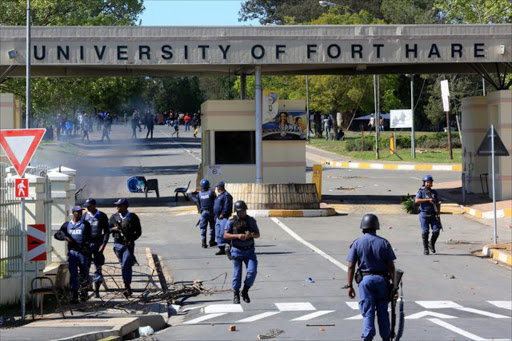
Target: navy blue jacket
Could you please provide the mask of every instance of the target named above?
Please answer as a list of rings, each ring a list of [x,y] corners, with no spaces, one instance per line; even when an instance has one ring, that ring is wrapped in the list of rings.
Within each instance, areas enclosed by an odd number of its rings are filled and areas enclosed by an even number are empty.
[[[200,211],[205,210],[212,210],[214,205],[214,201],[216,197],[216,195],[214,191],[210,189],[208,190],[199,192],[198,199],[198,203],[199,209]]]
[[[83,217],[84,220],[88,221],[91,226],[91,233],[92,241],[98,243],[107,244],[109,239],[110,232],[109,225],[109,220],[106,214],[98,210],[97,210],[94,216],[90,212],[86,212]]]
[[[72,220],[64,223],[60,229],[66,236],[71,238],[74,242],[68,244],[68,249],[71,250],[82,251],[83,248],[87,248],[89,242],[92,240],[91,235],[91,225],[87,222],[82,219],[75,224]]]
[[[214,202],[214,206],[213,208],[215,217],[217,218],[222,214],[224,218],[228,218],[232,215],[233,200],[232,196],[226,191],[222,192],[224,193],[219,194],[216,198]]]

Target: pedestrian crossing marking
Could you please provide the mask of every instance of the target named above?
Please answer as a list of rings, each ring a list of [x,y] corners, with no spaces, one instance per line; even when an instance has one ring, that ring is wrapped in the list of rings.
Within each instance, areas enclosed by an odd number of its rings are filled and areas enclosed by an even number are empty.
[[[305,321],[313,319],[330,313],[335,312],[335,310],[320,310],[322,311],[317,311],[291,320],[292,321]]]
[[[505,309],[512,310],[512,301],[486,301],[489,303],[497,307]]]
[[[267,312],[259,314],[240,320],[236,321],[238,323],[243,323],[252,322],[263,319],[264,318],[275,315],[281,313],[279,312]]]
[[[436,309],[455,308],[462,308],[462,306],[452,301],[416,301],[416,303],[427,309]]]
[[[357,302],[345,302],[350,308],[354,310],[358,310],[359,308],[359,303]]]
[[[457,317],[450,315],[443,314],[429,311],[422,311],[405,317],[405,319],[419,319],[426,316],[431,316],[446,319],[453,319],[457,318]]]
[[[428,320],[451,331],[463,336],[472,340],[479,341],[484,341],[485,339],[480,337],[476,335],[463,330],[448,323],[444,321],[434,318]]]
[[[293,303],[275,303],[275,304],[280,311],[305,311],[316,310],[316,309],[311,303],[307,302],[295,302]]]
[[[499,314],[489,312],[477,309],[464,307],[460,307],[462,308],[456,308],[457,310],[464,311],[481,315],[495,318],[500,319],[509,318],[511,317]]]
[[[210,314],[213,313],[233,313],[244,312],[243,307],[239,304],[217,304],[213,305],[209,305],[204,308],[204,313]]]
[[[198,318],[188,321],[187,321],[182,324],[195,324],[208,320],[222,316],[228,314],[226,313],[216,313],[214,314],[207,314]]]

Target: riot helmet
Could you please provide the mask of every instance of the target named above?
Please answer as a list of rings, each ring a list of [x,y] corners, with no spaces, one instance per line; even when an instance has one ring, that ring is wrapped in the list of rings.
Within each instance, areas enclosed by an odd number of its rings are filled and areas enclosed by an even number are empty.
[[[434,181],[432,176],[430,175],[425,175],[422,180],[424,184],[426,181],[432,181],[432,182]]]
[[[367,230],[379,230],[379,225],[380,227],[379,221],[377,216],[373,214],[367,214],[363,216],[360,227],[362,231]]]
[[[234,206],[235,212],[239,212],[242,211],[247,210],[247,206],[245,202],[243,200],[239,200],[235,202]]]
[[[202,179],[200,183],[201,188],[204,190],[208,190],[210,187],[210,182],[206,179]]]

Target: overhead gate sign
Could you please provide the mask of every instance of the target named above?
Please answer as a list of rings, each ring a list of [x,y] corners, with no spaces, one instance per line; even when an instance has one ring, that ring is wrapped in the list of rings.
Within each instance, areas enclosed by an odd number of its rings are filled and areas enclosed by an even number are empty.
[[[46,261],[46,228],[45,224],[34,224],[32,225],[28,225],[27,238],[28,261]]]

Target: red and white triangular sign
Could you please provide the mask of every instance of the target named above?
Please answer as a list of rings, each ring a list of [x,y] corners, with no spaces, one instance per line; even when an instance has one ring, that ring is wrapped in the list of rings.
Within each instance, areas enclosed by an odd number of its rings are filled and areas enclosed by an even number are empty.
[[[0,130],[0,143],[19,176],[22,177],[26,169],[42,139],[47,129],[14,129],[12,130]]]

